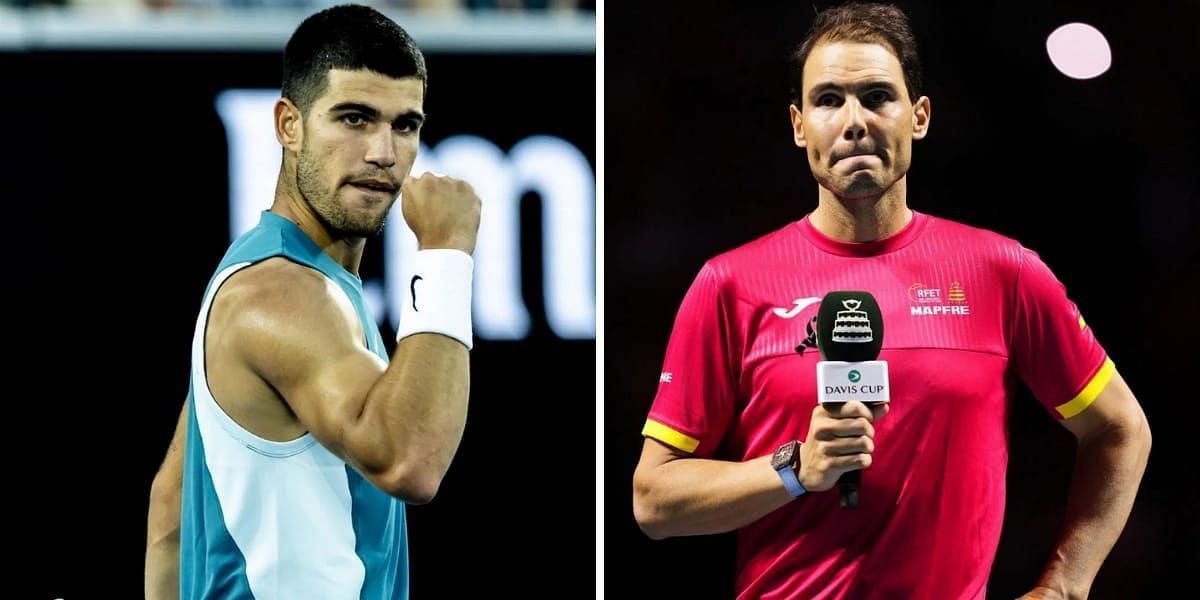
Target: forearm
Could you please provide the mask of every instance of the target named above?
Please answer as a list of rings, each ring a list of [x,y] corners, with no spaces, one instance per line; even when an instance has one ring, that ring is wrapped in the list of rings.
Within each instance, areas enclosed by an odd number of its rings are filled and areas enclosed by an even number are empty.
[[[1127,427],[1115,427],[1080,441],[1068,498],[1065,528],[1038,585],[1057,591],[1065,598],[1085,598],[1098,571],[1125,526],[1145,468],[1150,447],[1150,434],[1145,420]]]
[[[162,490],[159,482],[156,478],[150,501],[147,531],[147,544],[145,562],[145,592],[147,600],[178,599],[179,592],[180,494]]]
[[[783,486],[778,475],[770,466],[770,455],[741,463],[693,458],[678,459],[653,468],[653,472],[639,473],[635,475],[635,515],[644,532],[649,536],[656,539],[678,536],[712,534],[735,530],[753,522],[793,500]]]
[[[374,447],[375,452],[386,449],[390,471],[384,477],[394,489],[390,491],[410,502],[421,503],[431,499],[445,474],[460,443],[465,426],[469,392],[469,352],[459,341],[438,334],[422,333],[405,337],[398,344],[391,363],[367,395],[361,414],[355,426],[367,429],[366,434],[353,437]],[[372,449],[362,448],[363,453],[371,453]]]

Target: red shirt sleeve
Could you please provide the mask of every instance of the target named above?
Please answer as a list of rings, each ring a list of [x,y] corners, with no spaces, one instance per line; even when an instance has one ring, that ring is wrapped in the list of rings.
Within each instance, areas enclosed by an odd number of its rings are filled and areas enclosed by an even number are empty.
[[[1082,317],[1078,308],[1067,296],[1065,288],[1035,252],[1022,248],[1011,333],[1010,359],[1021,379],[1026,383],[1042,405],[1057,419],[1065,419],[1080,413],[1092,403],[1116,371],[1113,364]]]
[[[642,434],[703,458],[714,454],[733,419],[736,393],[736,377],[732,359],[736,355],[731,342],[732,314],[731,299],[723,298],[718,278],[713,268],[707,263],[694,280],[679,309],[666,353],[658,390]]]

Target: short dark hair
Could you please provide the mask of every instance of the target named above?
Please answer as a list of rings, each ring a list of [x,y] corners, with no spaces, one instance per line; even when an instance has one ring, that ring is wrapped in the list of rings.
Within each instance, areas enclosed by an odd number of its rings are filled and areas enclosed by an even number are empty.
[[[790,55],[791,101],[799,107],[802,103],[804,65],[814,46],[822,42],[849,41],[863,43],[876,43],[888,47],[898,59],[902,69],[910,101],[916,101],[921,90],[921,72],[916,41],[905,13],[895,6],[886,4],[852,2],[842,5],[825,9],[817,15],[805,39]]]
[[[348,4],[328,8],[306,18],[298,27],[289,40],[284,51],[282,95],[291,100],[304,114],[327,89],[329,69],[357,70],[366,69],[394,78],[415,77],[427,83],[427,74],[423,55],[409,34],[392,20],[370,7]]]

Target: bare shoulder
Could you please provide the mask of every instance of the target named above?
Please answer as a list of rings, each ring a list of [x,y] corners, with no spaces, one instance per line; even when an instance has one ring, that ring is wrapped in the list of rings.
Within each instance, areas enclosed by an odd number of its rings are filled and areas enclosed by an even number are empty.
[[[209,339],[224,348],[238,352],[256,370],[286,368],[290,365],[301,369],[306,354],[325,348],[333,349],[362,338],[362,329],[350,300],[335,283],[316,270],[281,257],[274,257],[245,268],[232,275],[222,286],[214,298],[209,320]]]
[[[320,304],[322,295],[327,294],[328,279],[315,270],[282,257],[273,257],[242,269],[233,274],[222,286],[214,300],[214,305],[218,303],[234,304],[241,308],[250,309],[259,308],[269,310],[277,306],[285,306],[295,309],[302,309],[304,304]]]

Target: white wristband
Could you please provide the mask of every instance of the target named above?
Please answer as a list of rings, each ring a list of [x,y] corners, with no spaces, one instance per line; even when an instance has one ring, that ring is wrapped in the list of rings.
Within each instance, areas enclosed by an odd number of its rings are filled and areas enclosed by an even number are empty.
[[[408,276],[404,281],[404,300],[402,304],[397,331],[397,341],[416,333],[430,332],[445,335],[461,342],[470,350],[473,345],[471,311],[473,260],[471,256],[460,250],[448,249],[430,249],[418,251],[413,259]]]

